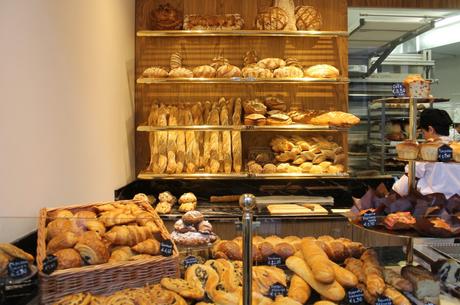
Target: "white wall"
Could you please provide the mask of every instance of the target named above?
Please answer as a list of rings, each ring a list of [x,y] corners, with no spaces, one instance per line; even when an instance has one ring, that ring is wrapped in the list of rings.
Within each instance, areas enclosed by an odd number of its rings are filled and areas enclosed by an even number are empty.
[[[13,239],[35,228],[38,213],[40,208],[113,199],[113,191],[134,179],[134,149],[133,145],[134,121],[134,0],[0,0],[0,241]]]

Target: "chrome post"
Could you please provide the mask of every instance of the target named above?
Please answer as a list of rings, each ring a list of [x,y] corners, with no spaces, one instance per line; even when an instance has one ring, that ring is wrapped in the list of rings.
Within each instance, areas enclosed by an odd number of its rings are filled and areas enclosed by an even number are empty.
[[[410,126],[409,131],[409,140],[414,141],[416,140],[417,124],[417,100],[411,97],[409,100],[409,122]],[[415,190],[416,186],[416,174],[415,161],[409,161],[408,168],[408,187],[409,193],[410,193]]]
[[[256,205],[256,200],[254,195],[250,194],[244,194],[240,196],[239,202],[240,206],[243,211],[242,218],[242,225],[243,247],[243,305],[252,305],[252,238],[252,224],[253,210]]]

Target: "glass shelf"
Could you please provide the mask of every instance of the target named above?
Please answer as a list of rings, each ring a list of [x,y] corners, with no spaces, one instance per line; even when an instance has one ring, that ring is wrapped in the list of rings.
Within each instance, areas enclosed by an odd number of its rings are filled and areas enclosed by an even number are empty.
[[[293,84],[312,83],[344,84],[349,82],[348,78],[306,78],[308,77],[300,78],[291,78],[287,79],[275,78],[260,79],[250,78],[242,78],[238,77],[232,78],[149,78],[141,77],[137,79],[137,84],[171,84],[178,83],[219,84],[264,84],[289,83]]]
[[[273,31],[251,30],[167,30],[163,31],[157,30],[156,31],[150,30],[146,30],[142,31],[137,31],[137,37],[211,37],[215,36],[220,37],[324,37],[328,38],[341,37],[348,37],[348,31]]]
[[[204,125],[182,126],[150,126],[142,125],[137,127],[137,131],[144,132],[169,131],[167,130],[184,130],[207,131],[214,131],[212,130],[223,131],[227,130],[248,132],[251,131],[331,131],[344,131],[348,129],[344,127],[334,127],[322,125],[300,124],[293,124],[291,125],[285,125],[281,126],[271,125],[258,126],[248,125],[230,125],[226,126],[216,125]]]
[[[258,174],[248,173],[247,172],[224,174],[226,173],[221,173],[213,174],[209,173],[179,174],[155,174],[151,172],[145,171],[141,171],[138,175],[138,179],[145,180],[159,180],[182,179],[228,179],[272,179],[270,180],[279,179],[341,179],[345,179],[349,177],[349,173],[329,174],[319,174],[321,175],[313,174],[291,173]]]
[[[427,98],[405,97],[389,97],[387,98],[378,99],[371,101],[372,104],[376,103],[380,103],[401,104],[408,104],[410,101],[412,99],[418,103],[435,103],[446,102],[450,101],[450,99],[442,98],[431,97]]]

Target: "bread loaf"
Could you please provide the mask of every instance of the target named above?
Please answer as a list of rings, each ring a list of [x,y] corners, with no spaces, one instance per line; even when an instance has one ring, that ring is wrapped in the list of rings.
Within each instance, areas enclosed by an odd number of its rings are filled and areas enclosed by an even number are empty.
[[[210,131],[209,143],[210,147],[209,152],[209,163],[208,165],[210,173],[217,173],[220,167],[219,156],[219,131]],[[208,124],[211,125],[219,125],[219,112],[216,106],[210,112]]]
[[[185,160],[186,168],[186,172],[190,174],[196,172],[197,168],[197,164],[196,164],[198,159],[195,159],[194,151],[197,144],[196,136],[195,131],[187,130],[185,133],[186,147]],[[192,112],[188,109],[184,111],[184,125],[188,126],[193,124]]]
[[[286,66],[286,62],[282,59],[278,58],[267,58],[260,60],[257,64],[257,66],[271,70],[273,70]]]
[[[201,160],[201,166],[204,167],[206,172],[210,172],[209,171],[210,149],[211,147],[210,137],[212,133],[212,131],[205,131],[204,133],[203,146],[203,154]],[[203,117],[205,124],[210,125],[210,121],[211,103],[207,100],[204,105],[205,107]]]
[[[312,270],[316,280],[322,283],[329,284],[335,281],[335,274],[333,269],[330,264],[331,263],[329,259],[323,250],[317,245],[316,241],[304,240],[301,244],[301,249],[304,256],[306,262]]]
[[[308,68],[304,71],[304,73],[306,77],[317,78],[335,78],[339,77],[339,70],[333,66],[325,64],[321,64],[319,65],[315,65]]]
[[[343,286],[348,288],[355,287],[358,283],[358,279],[353,273],[346,269],[333,262],[330,262],[333,268],[337,282]]]
[[[298,30],[315,30],[317,31],[321,29],[322,23],[322,19],[321,15],[318,10],[311,6],[299,6],[295,8],[295,12],[296,24]]]
[[[202,159],[204,140],[204,133],[199,131],[194,131],[195,139],[192,151],[193,159],[195,163],[195,167],[197,168],[205,166],[201,163]],[[197,102],[192,106],[192,110],[193,125],[199,126],[205,123],[203,115],[203,106],[201,102]]]
[[[295,273],[291,278],[290,286],[288,290],[288,297],[302,304],[306,303],[307,301],[310,297],[311,293],[311,289],[309,285],[299,276]]]
[[[195,67],[193,70],[193,77],[198,78],[212,78],[216,77],[216,69],[209,65],[203,65],[201,66]]]
[[[224,172],[228,174],[229,173],[231,173],[232,169],[232,156],[231,135],[231,131],[223,131],[222,134],[223,159],[224,168]],[[221,110],[220,117],[221,125],[224,126],[229,126],[229,114],[226,106],[224,105]]]
[[[274,72],[274,77],[277,78],[302,78],[304,74],[302,70],[302,69],[299,68],[295,66],[285,66],[283,67],[277,68]]]
[[[186,142],[186,132],[183,130],[178,130],[177,132],[176,130],[177,136],[176,165],[176,169],[175,173],[178,174],[182,173],[184,171],[185,165]],[[178,114],[178,118],[177,122],[179,126],[184,126],[185,118],[185,110],[181,105],[179,108]]]
[[[176,161],[177,141],[177,131],[175,130],[168,131],[167,148],[167,155],[168,159],[166,171],[167,174],[172,174],[176,172],[177,165]],[[177,121],[178,111],[177,107],[173,106],[169,108],[169,113],[168,126],[177,126]]]
[[[179,68],[172,69],[169,73],[169,77],[172,78],[192,78],[193,76],[193,72],[190,70],[186,68],[182,67],[177,67]]]
[[[273,4],[274,6],[279,8],[285,11],[287,16],[287,22],[285,27],[284,28],[285,31],[296,31],[297,29],[296,25],[295,8],[294,1],[292,0],[275,0]]]
[[[242,154],[241,131],[231,131],[232,141],[232,152],[233,170],[237,173],[241,173],[242,161]],[[237,98],[234,105],[234,110],[232,120],[233,125],[241,125],[241,116],[242,108],[241,99]]]
[[[147,170],[156,173],[158,172],[158,159],[159,155],[158,150],[158,136],[156,132],[150,132],[149,135],[150,158],[150,162],[148,167]],[[151,107],[148,119],[148,125],[151,126],[157,126],[158,122],[158,104],[154,102]]]
[[[143,77],[150,78],[164,78],[168,77],[168,72],[164,69],[160,67],[150,67],[146,69],[145,69],[143,73]]]
[[[158,144],[157,142],[158,148],[158,169],[157,173],[161,174],[165,172],[167,166],[168,158],[167,153],[168,131],[157,131]],[[158,111],[158,122],[157,126],[164,127],[168,125],[167,114],[167,110],[165,106],[161,105]]]
[[[269,7],[259,12],[256,18],[256,28],[259,30],[284,30],[288,22],[288,16],[286,12],[282,9],[277,7]]]
[[[225,78],[240,77],[241,75],[241,70],[237,67],[233,65],[227,64],[225,64],[218,68],[216,73],[216,77],[221,78]]]

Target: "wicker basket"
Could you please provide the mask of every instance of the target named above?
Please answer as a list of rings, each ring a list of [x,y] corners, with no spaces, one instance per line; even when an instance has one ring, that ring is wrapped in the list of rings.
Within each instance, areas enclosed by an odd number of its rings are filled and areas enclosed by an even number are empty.
[[[98,203],[83,205],[78,205],[48,209],[47,208],[41,209],[38,226],[37,249],[37,263],[39,271],[41,302],[43,304],[50,304],[66,295],[81,292],[89,292],[95,294],[105,294],[129,287],[140,287],[147,284],[157,283],[164,277],[175,277],[179,276],[179,258],[178,251],[175,245],[173,255],[168,257],[158,256],[152,256],[150,259],[112,263],[60,270],[56,270],[52,274],[48,275],[42,272],[43,266],[43,260],[46,256],[46,232],[47,216],[49,212],[59,209],[65,209],[75,212],[82,209],[86,209],[111,202]],[[163,222],[151,206],[141,201],[128,200],[119,202],[135,202],[152,214],[154,220],[159,228],[162,238],[167,239],[171,238]]]

